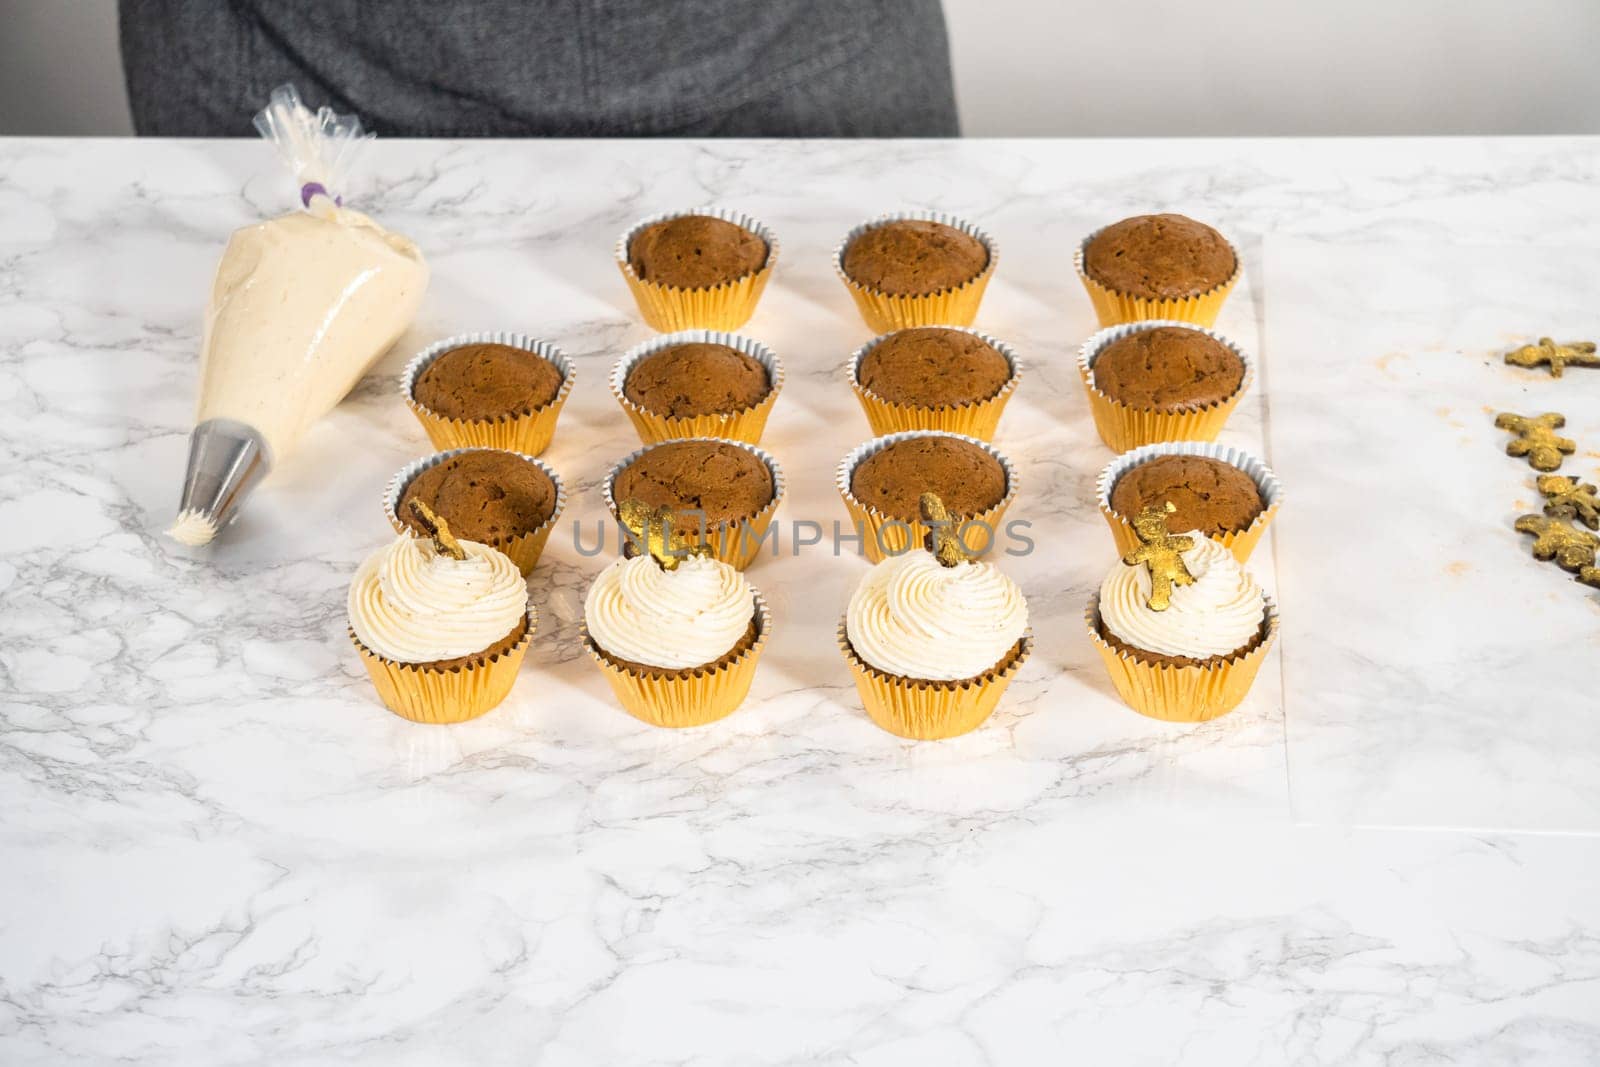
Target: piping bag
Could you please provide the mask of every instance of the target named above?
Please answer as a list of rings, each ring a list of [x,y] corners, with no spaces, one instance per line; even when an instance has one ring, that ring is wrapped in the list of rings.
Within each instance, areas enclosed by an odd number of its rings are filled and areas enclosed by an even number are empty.
[[[345,206],[339,192],[354,156],[371,140],[356,117],[306,109],[292,85],[274,90],[268,107],[254,117],[255,126],[279,151],[299,186],[301,209],[234,231],[222,255],[205,316],[197,410],[177,520],[167,533],[182,544],[209,544],[269,472],[293,451],[307,427],[334,407],[412,322],[428,283],[428,269],[416,245]]]

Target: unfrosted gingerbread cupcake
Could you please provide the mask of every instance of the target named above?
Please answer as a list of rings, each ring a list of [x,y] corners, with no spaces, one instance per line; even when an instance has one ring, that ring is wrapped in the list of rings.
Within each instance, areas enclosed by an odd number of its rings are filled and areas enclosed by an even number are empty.
[[[856,526],[863,536],[863,552],[875,562],[923,544],[930,531],[921,518],[921,496],[934,492],[957,519],[959,535],[969,552],[978,557],[988,552],[1000,538],[1003,515],[1017,491],[1016,475],[1009,461],[993,446],[978,439],[941,431],[915,431],[882,436],[856,449],[842,460],[836,472],[836,485]]]
[[[1216,229],[1180,214],[1157,214],[1129,217],[1093,233],[1079,246],[1074,262],[1102,326],[1152,319],[1169,319],[1211,326],[1241,272],[1237,251]]]
[[[880,336],[853,353],[846,374],[875,434],[935,428],[991,441],[1004,408],[1020,381],[1021,366],[1009,346],[990,336],[968,328],[939,326],[911,328]]]
[[[1157,442],[1183,440],[1215,440],[1253,378],[1253,362],[1239,345],[1213,331],[1174,321],[1154,320],[1110,327],[1095,334],[1080,347],[1078,366],[1097,431],[1104,442],[1118,452]]]
[[[720,210],[667,213],[645,219],[628,230],[617,243],[617,263],[647,324],[662,332],[692,329],[735,330],[750,319],[778,257],[778,244],[772,232],[751,216]]]
[[[769,453],[747,443],[706,438],[690,438],[655,443],[633,453],[614,466],[604,483],[607,508],[616,516],[622,500],[635,499],[654,509],[665,508],[694,522],[693,540],[710,546],[715,557],[742,570],[760,554],[763,538],[784,492],[782,472]]]
[[[572,363],[555,345],[522,334],[495,332],[470,334],[449,338],[429,347],[411,361],[402,375],[402,395],[436,448],[481,447],[503,448],[536,457],[550,445],[563,406],[575,383]]]
[[[690,437],[716,437],[758,443],[785,377],[778,355],[757,341],[733,334],[699,330],[679,332],[654,339],[627,351],[611,370],[611,391],[645,443]]]
[[[1240,563],[1246,563],[1282,504],[1283,490],[1274,472],[1259,459],[1239,449],[1213,443],[1181,442],[1145,446],[1117,457],[1103,469],[1096,483],[1097,502],[1121,553],[1131,552],[1138,544],[1132,521],[1147,508],[1172,505],[1171,527],[1196,531],[1228,548]]]
[[[397,531],[428,532],[411,507],[413,501],[419,501],[446,520],[459,537],[493,546],[511,557],[525,576],[533,570],[565,505],[564,487],[557,473],[539,459],[501,449],[471,448],[437,453],[407,466],[391,480],[385,494],[385,511]]]
[[[835,250],[835,268],[869,327],[878,333],[917,326],[944,324],[970,326],[997,261],[997,245],[983,230],[952,216],[936,213],[887,215],[860,225],[848,233]]]

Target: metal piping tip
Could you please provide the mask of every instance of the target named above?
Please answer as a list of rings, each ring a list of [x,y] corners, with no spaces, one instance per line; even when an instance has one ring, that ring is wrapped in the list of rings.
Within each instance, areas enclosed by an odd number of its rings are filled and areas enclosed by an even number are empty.
[[[239,505],[271,469],[271,457],[265,441],[255,429],[241,422],[228,419],[212,419],[201,423],[192,431],[185,478],[177,519],[167,534],[182,544],[197,546],[207,544],[236,516]]]

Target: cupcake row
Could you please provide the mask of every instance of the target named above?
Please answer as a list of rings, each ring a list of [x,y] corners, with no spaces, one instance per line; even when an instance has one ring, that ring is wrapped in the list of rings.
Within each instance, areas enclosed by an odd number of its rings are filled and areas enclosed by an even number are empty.
[[[1245,696],[1277,631],[1276,609],[1244,566],[1281,504],[1283,491],[1272,471],[1254,457],[1214,442],[1254,377],[1254,365],[1244,349],[1190,315],[1173,315],[1175,294],[1155,284],[1138,303],[1085,280],[1103,324],[1112,322],[1080,347],[1078,366],[1097,433],[1118,454],[1096,482],[1096,503],[1111,528],[1121,559],[1086,608],[1084,621],[1120,697],[1137,711],[1168,720],[1203,721],[1232,711]],[[1236,280],[1239,261],[1191,231],[1159,252],[1213,278],[1225,270]],[[1143,272],[1143,260],[1126,256],[1098,262],[1099,276],[1121,278],[1124,290],[1134,283],[1125,271]],[[1153,256],[1147,234],[1133,240]],[[1096,261],[1092,246],[1079,259]]]
[[[748,215],[720,209],[668,213],[647,218],[626,231],[616,244],[616,261],[645,321],[657,331],[674,332],[690,329],[736,330],[750,318],[776,266],[780,244],[771,229]],[[835,270],[868,326],[878,334],[919,326],[970,326],[998,262],[998,246],[990,235],[968,221],[938,211],[886,214],[850,229],[832,253]],[[1153,319],[1168,319],[1210,326],[1239,276],[1241,263],[1234,247],[1212,227],[1178,214],[1157,214],[1124,219],[1090,234],[1077,247],[1073,263],[1103,326]]]
[[[921,519],[920,496],[928,491],[939,495],[955,518],[964,546],[975,556],[986,555],[1011,533],[1005,517],[1020,488],[1016,469],[1004,453],[988,442],[942,431],[911,431],[874,438],[845,455],[836,468],[835,485],[863,554],[874,563],[925,542],[931,530]],[[768,530],[785,493],[785,474],[773,455],[748,443],[706,437],[655,442],[620,459],[601,482],[607,513],[618,518],[622,500],[635,499],[678,515],[695,526],[687,535],[707,545],[715,557],[744,570],[765,551],[773,555],[783,548]],[[1257,458],[1234,448],[1201,442],[1181,442],[1142,447],[1113,459],[1098,476],[1096,502],[1121,553],[1137,547],[1132,520],[1151,504],[1173,504],[1172,528],[1201,532],[1246,562],[1281,505],[1282,487],[1273,472]],[[383,508],[395,530],[426,531],[409,510],[415,498],[446,519],[459,536],[494,547],[512,557],[524,574],[532,571],[567,501],[559,474],[540,459],[506,450],[476,447],[439,452],[410,464],[389,480]]]
[[[1103,329],[1081,347],[1077,364],[1096,428],[1104,442],[1117,451],[1165,441],[1214,440],[1254,378],[1253,361],[1243,348],[1220,334],[1171,321],[1157,320]],[[552,343],[517,333],[493,332],[457,336],[428,347],[407,365],[401,383],[402,396],[437,448],[484,446],[540,455],[549,444],[576,377],[572,362]],[[609,389],[645,443],[703,435],[758,443],[784,383],[785,369],[777,353],[751,337],[694,329],[655,338],[629,350],[611,367]],[[912,430],[942,430],[991,441],[1007,402],[1021,383],[1022,363],[1007,343],[968,327],[930,326],[891,331],[858,348],[847,361],[845,376],[875,435]]]
[[[836,639],[868,717],[888,732],[912,739],[945,739],[976,729],[992,712],[1032,651],[1027,604],[1019,587],[995,565],[975,559],[956,533],[957,523],[936,494],[923,493],[918,505],[931,532],[927,545],[886,557],[865,575],[846,604]],[[598,574],[586,593],[580,639],[624,710],[642,721],[660,727],[702,726],[733,713],[745,700],[773,626],[772,610],[740,571],[674,529],[672,512],[629,497],[618,506],[630,549]],[[516,562],[493,547],[455,536],[447,522],[417,497],[406,508],[425,535],[407,530],[362,563],[349,587],[349,634],[384,704],[397,714],[418,722],[457,723],[485,714],[508,694],[537,628],[538,616]],[[1085,623],[1120,695],[1135,711],[1170,720],[1205,720],[1236,706],[1250,686],[1278,626],[1274,606],[1225,546],[1209,539],[1169,533],[1166,509],[1150,506],[1133,519],[1139,547],[1111,569],[1086,608]]]
[[[573,364],[555,344],[518,333],[486,332],[451,337],[426,348],[406,366],[401,379],[402,396],[436,448],[492,447],[538,456],[549,446],[562,409],[576,382]],[[776,352],[753,338],[711,330],[691,330],[656,337],[626,351],[609,372],[609,389],[644,443],[709,436],[758,444],[785,381],[784,364]],[[853,353],[847,365],[847,378],[875,434],[935,428],[990,440],[1005,406],[1020,382],[1022,367],[1012,347],[998,339],[965,327],[923,327],[892,332],[873,339]]]
[[[853,451],[839,466],[839,486],[866,554],[879,563],[862,587],[886,590],[874,621],[843,622],[839,638],[868,712],[885,728],[908,738],[951,736],[982,723],[1026,656],[1025,607],[1009,578],[976,558],[990,547],[1018,487],[1015,470],[991,444],[949,433],[916,432],[877,439]],[[494,643],[455,617],[509,619],[499,576],[505,558],[519,578],[533,567],[566,501],[560,477],[540,460],[496,449],[465,449],[433,455],[406,468],[391,481],[384,508],[401,536],[361,568],[350,593],[351,632],[387,706],[406,717],[429,722],[463,721],[493,708],[509,687],[495,676],[514,671],[538,620],[523,598],[512,626]],[[1125,554],[1117,588],[1103,585],[1086,618],[1125,701],[1146,715],[1183,720],[1210,718],[1238,704],[1276,623],[1261,600],[1259,641],[1222,648],[1261,592],[1240,567],[1276,509],[1280,492],[1271,470],[1245,454],[1194,443],[1152,446],[1115,459],[1099,478],[1099,505]],[[649,445],[618,463],[603,483],[607,509],[648,546],[650,522],[674,541],[673,559],[655,554],[655,569],[676,574],[679,557],[693,560],[680,578],[659,577],[635,556],[630,579],[606,569],[611,618],[640,618],[637,642],[601,625],[585,629],[585,641],[630,713],[657,725],[688,726],[721,718],[742,701],[771,620],[770,609],[751,591],[750,640],[693,661],[728,629],[711,623],[730,609],[691,598],[697,589],[747,589],[740,570],[755,559],[783,492],[783,475],[769,454],[744,443],[701,439]],[[1138,577],[1152,513],[1163,537],[1168,527],[1195,530],[1183,558],[1194,581],[1160,611],[1147,608],[1153,580]],[[968,672],[974,649],[988,648],[1009,636],[990,670]],[[471,559],[451,557],[444,536],[469,547]],[[481,684],[454,677],[469,668]],[[458,578],[462,588],[439,597]],[[901,635],[888,647],[883,632]],[[930,521],[930,496],[940,509]]]

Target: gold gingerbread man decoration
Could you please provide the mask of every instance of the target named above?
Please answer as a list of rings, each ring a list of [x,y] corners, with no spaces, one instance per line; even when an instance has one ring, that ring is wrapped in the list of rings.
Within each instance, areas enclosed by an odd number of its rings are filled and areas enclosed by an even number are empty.
[[[1555,431],[1565,425],[1565,417],[1557,413],[1547,413],[1536,416],[1524,416],[1506,412],[1496,416],[1495,426],[1518,435],[1505,446],[1507,454],[1514,457],[1526,457],[1531,467],[1539,471],[1552,472],[1560,467],[1563,456],[1576,452],[1576,441],[1556,435]]]
[[[467,559],[467,553],[450,530],[447,522],[419,499],[413,498],[409,503],[410,512],[424,528],[432,540],[437,553],[459,561]]]
[[[1576,581],[1600,590],[1600,566],[1588,566],[1579,570]]]
[[[1507,364],[1531,369],[1546,365],[1552,378],[1562,378],[1565,366],[1590,367],[1600,368],[1600,355],[1596,355],[1596,344],[1592,342],[1572,342],[1565,344],[1558,344],[1548,337],[1541,337],[1536,344],[1523,345],[1506,354],[1504,359]]]
[[[673,511],[666,505],[654,510],[638,498],[628,498],[618,505],[618,517],[631,536],[624,544],[624,554],[630,556],[638,554],[642,545],[663,570],[676,570],[683,558],[711,555],[710,547],[702,543],[694,543],[672,525]]]
[[[973,558],[959,536],[958,519],[951,515],[937,494],[926,492],[919,497],[919,509],[923,522],[929,527],[928,548],[942,566],[952,568]]]
[[[1536,537],[1532,547],[1533,558],[1543,561],[1553,560],[1562,568],[1570,572],[1578,573],[1595,565],[1597,552],[1600,548],[1600,536],[1574,526],[1566,519],[1530,514],[1517,518],[1513,527],[1519,532],[1532,534]]]
[[[1168,516],[1177,509],[1169,500],[1162,507],[1148,506],[1131,522],[1141,545],[1122,559],[1127,566],[1145,565],[1151,578],[1152,587],[1147,606],[1154,611],[1160,612],[1169,609],[1173,587],[1192,585],[1195,580],[1183,560],[1182,554],[1195,546],[1194,537],[1171,534],[1167,526]]]
[[[1560,475],[1547,474],[1538,476],[1536,483],[1538,490],[1545,498],[1544,513],[1553,517],[1575,519],[1592,530],[1600,530],[1600,490],[1595,485],[1584,483],[1576,478]]]

